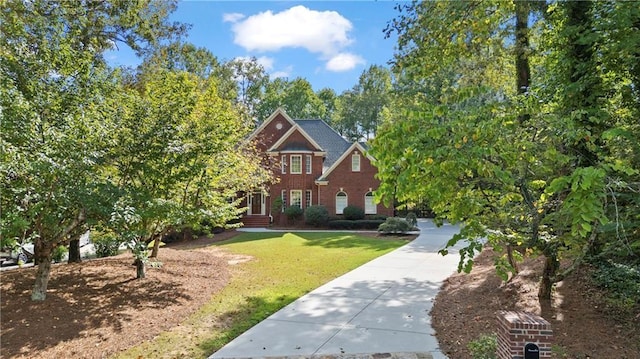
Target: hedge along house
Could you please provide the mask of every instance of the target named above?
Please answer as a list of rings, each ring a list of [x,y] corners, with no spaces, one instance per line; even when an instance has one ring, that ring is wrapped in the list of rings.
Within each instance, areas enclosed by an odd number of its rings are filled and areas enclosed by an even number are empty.
[[[292,120],[282,109],[278,109],[251,134],[248,140],[254,142],[257,148],[275,159],[274,175],[279,180],[270,185],[267,190],[246,193],[242,204],[248,208],[242,219],[243,224],[248,227],[266,226],[272,221],[277,224],[286,224],[286,218],[283,213],[287,206],[299,206],[303,211],[311,205],[321,205],[326,207],[330,216],[340,217],[345,207],[350,205],[362,208],[366,215],[393,215],[393,208],[374,203],[373,192],[379,185],[379,181],[374,177],[377,171],[372,162],[372,158],[366,154],[365,145],[348,141],[322,120]],[[280,210],[274,212],[274,204],[280,198],[282,205]]]

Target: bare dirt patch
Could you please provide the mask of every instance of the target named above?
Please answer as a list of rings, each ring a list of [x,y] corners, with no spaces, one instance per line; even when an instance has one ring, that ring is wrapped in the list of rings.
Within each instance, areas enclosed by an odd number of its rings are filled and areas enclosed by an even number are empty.
[[[494,333],[497,327],[496,313],[500,310],[526,311],[540,315],[551,323],[554,334],[554,358],[600,358],[635,359],[640,358],[640,313],[613,313],[607,309],[602,291],[593,288],[589,281],[589,268],[583,268],[558,285],[554,294],[554,299],[550,308],[542,308],[537,298],[538,278],[542,265],[541,259],[529,259],[522,265],[520,274],[506,285],[498,278],[493,267],[495,253],[486,248],[478,257],[470,274],[456,274],[448,278],[436,298],[432,312],[432,320],[442,351],[451,358],[460,359],[472,358],[467,348],[468,342],[478,339],[481,335]]]
[[[103,358],[151,339],[163,331],[178,325],[225,286],[229,279],[228,262],[240,260],[216,248],[194,249],[213,242],[229,238],[229,233],[211,239],[176,246],[176,248],[195,247],[187,250],[165,247],[160,250],[158,259],[163,265],[159,268],[147,268],[147,277],[136,281],[131,254],[124,254],[114,257],[85,261],[79,264],[53,265],[46,301],[42,302],[31,302],[30,297],[36,269],[30,268],[1,272],[1,325],[0,344],[2,358]]]

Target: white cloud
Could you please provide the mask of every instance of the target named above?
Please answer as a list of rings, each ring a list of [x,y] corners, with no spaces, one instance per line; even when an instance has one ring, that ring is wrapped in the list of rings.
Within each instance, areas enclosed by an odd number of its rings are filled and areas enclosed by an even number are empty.
[[[234,42],[249,51],[277,51],[283,48],[292,47],[304,48],[311,52],[320,54],[324,57],[329,57],[339,53],[341,49],[349,45],[353,41],[348,35],[352,28],[351,22],[335,11],[315,11],[300,5],[278,13],[268,11],[247,17],[240,21],[236,20],[231,28],[235,35]]]
[[[341,72],[351,70],[357,66],[365,63],[365,60],[360,56],[348,53],[341,53],[332,57],[326,64],[326,69],[330,71],[337,72]]]
[[[227,13],[223,14],[223,22],[228,22],[235,23],[240,20],[246,17],[244,16],[246,15],[239,13]]]
[[[270,76],[272,78],[289,78],[293,70],[293,68],[290,64],[290,66],[288,66],[284,69],[271,73]]]
[[[271,57],[266,56],[263,56],[256,58],[256,62],[263,67],[265,71],[269,71],[273,69],[273,65],[275,61],[275,59]],[[247,56],[239,56],[241,57],[236,57],[235,60],[237,60],[245,62],[251,62],[252,58]]]

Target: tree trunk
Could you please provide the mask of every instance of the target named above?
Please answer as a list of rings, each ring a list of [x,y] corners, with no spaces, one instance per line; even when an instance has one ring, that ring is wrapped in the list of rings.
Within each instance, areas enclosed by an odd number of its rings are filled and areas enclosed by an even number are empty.
[[[138,279],[145,278],[145,265],[144,261],[140,260],[141,259],[136,259],[134,263],[135,263],[136,267],[136,278]]]
[[[156,236],[156,237],[154,240],[154,245],[151,253],[150,258],[157,258],[159,250],[161,240],[161,236]]]
[[[545,257],[545,262],[539,288],[538,296],[540,300],[551,300],[552,288],[554,281],[555,276],[557,271],[559,267],[557,259],[555,255],[546,254]]]
[[[53,246],[49,243],[44,242],[41,240],[37,240],[34,246],[34,250],[37,256],[33,258],[38,260],[38,269],[36,275],[35,283],[32,291],[31,298],[34,301],[45,301],[52,259],[51,257]]]
[[[80,263],[81,261],[80,245],[80,241],[79,238],[70,241],[69,246],[68,259],[68,263]]]

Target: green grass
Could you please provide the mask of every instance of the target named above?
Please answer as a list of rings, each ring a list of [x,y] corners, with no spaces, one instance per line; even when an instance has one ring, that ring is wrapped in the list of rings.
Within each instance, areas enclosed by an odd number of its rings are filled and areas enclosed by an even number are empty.
[[[257,323],[301,296],[329,281],[365,263],[406,243],[402,240],[377,239],[350,233],[326,233],[316,232],[294,233],[244,233],[229,240],[215,245],[232,253],[251,256],[253,260],[231,267],[232,277],[230,282],[225,288],[179,326],[158,336],[152,341],[133,348],[121,354],[117,358],[205,358]]]

